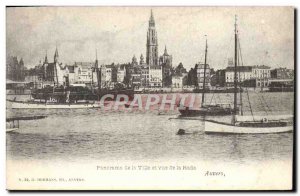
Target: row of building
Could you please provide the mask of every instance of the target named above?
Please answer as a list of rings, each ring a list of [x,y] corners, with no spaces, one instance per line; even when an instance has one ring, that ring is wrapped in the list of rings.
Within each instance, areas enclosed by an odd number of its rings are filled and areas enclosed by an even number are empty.
[[[114,64],[102,66],[98,66],[98,72],[96,62],[76,62],[72,65],[60,63],[59,60],[58,50],[56,49],[53,62],[49,62],[46,54],[44,61],[39,63],[26,77],[26,81],[30,82],[34,82],[38,87],[42,87],[46,85],[62,85],[85,86],[98,86],[99,83],[103,87],[111,88],[117,83],[123,83],[126,76],[126,68],[127,64]]]
[[[273,82],[293,83],[294,79],[294,70],[285,68],[281,68],[271,69],[271,67],[264,65],[256,65],[252,66],[237,66],[237,79],[243,86],[250,87],[262,88],[269,87],[272,82]],[[212,81],[213,85],[222,86],[220,87],[229,86],[234,86],[234,67],[230,62],[226,69],[217,70],[214,74],[210,76]]]
[[[126,64],[98,65],[97,57],[95,62],[76,62],[72,65],[67,65],[60,62],[57,48],[56,48],[53,62],[48,62],[48,58],[46,53],[45,60],[33,69],[35,69],[34,74],[28,77],[29,80],[34,80],[39,83],[39,86],[53,84],[66,84],[66,83],[74,85],[97,85],[100,83],[101,87],[107,87],[112,88],[117,83],[123,83],[127,85],[135,86],[136,88],[145,87],[154,88],[166,86],[172,83],[171,79],[172,59],[172,55],[168,54],[166,46],[163,55],[158,56],[158,44],[157,33],[155,27],[155,22],[152,10],[151,12],[147,34],[146,49],[146,60],[142,54],[140,55],[139,63],[134,54],[131,62]],[[96,75],[100,73],[100,77]]]
[[[204,75],[205,77],[205,88],[208,89],[216,87],[234,87],[234,74],[235,70],[232,59],[228,59],[228,64],[226,68],[217,70],[216,71],[207,64],[205,69],[204,63],[199,63],[186,74],[185,73],[175,77],[179,85],[173,87],[193,86],[197,86],[197,88],[202,89],[204,81]],[[245,87],[264,88],[269,87],[273,83],[279,83],[292,84],[294,81],[294,69],[281,68],[271,69],[271,67],[264,65],[255,65],[253,66],[237,66],[237,80],[241,85]],[[205,74],[203,73],[206,68]]]
[[[99,66],[99,74],[102,75],[98,78],[96,70],[95,71],[97,60],[94,62],[76,62],[72,65],[67,65],[59,62],[59,58],[57,48],[55,52],[53,63],[49,63],[46,54],[44,61],[34,68],[35,71],[27,74],[26,79],[28,81],[33,81],[40,86],[58,83],[59,84],[64,84],[68,83],[74,85],[80,85],[84,86],[89,85],[98,85],[98,79],[101,79],[100,83],[102,88],[112,88],[118,83],[122,83],[129,86],[134,86],[137,88],[157,88],[166,87],[181,88],[188,85],[188,73],[181,63],[181,70],[177,70],[179,66],[177,68],[173,68],[171,62],[172,59],[165,48],[164,54],[161,56],[159,66],[150,66],[144,62],[144,58],[142,54],[138,63],[136,56],[132,57],[132,62],[124,64],[117,64],[103,65]],[[257,65],[253,66],[237,66],[237,79],[245,86],[266,88],[273,82],[294,82],[294,70],[285,68],[272,69],[268,66],[262,65]],[[222,87],[232,87],[234,83],[234,66],[229,64],[227,68],[214,71],[207,63],[205,78],[206,76],[205,85],[207,89],[215,86]],[[204,63],[199,63],[195,65],[196,74],[194,80],[197,81],[198,88],[203,88],[204,76]],[[19,73],[14,75],[19,79],[22,78]],[[166,82],[169,78],[169,83]],[[19,61],[23,64],[23,61]]]
[[[172,68],[172,64],[165,62],[159,66],[148,66],[142,54],[138,63],[136,56],[132,57],[132,62],[124,64],[117,64],[103,65],[99,66],[99,70],[98,74],[101,74],[99,78],[97,76],[96,66],[97,60],[94,62],[76,62],[72,65],[59,63],[58,51],[56,49],[53,62],[49,63],[46,55],[43,63],[38,65],[29,73],[24,76],[26,69],[21,72],[16,70],[21,68],[12,69],[9,65],[9,69],[14,71],[8,72],[11,80],[20,81],[25,80],[29,82],[33,80],[40,88],[44,85],[51,85],[56,83],[60,84],[64,84],[68,83],[74,85],[79,85],[84,86],[91,85],[98,86],[98,78],[102,88],[112,88],[118,83],[139,88],[157,88],[166,87],[181,88],[188,85],[188,73],[182,64],[176,68]],[[262,65],[257,65],[253,66],[237,66],[237,79],[245,86],[266,88],[273,82],[294,82],[294,70],[285,68],[272,69],[268,66]],[[207,89],[215,86],[220,87],[232,87],[234,84],[234,67],[229,64],[227,68],[214,71],[207,63],[205,78],[206,76],[205,85]],[[204,64],[200,63],[195,65],[196,74],[194,80],[197,81],[198,88],[203,88],[204,76]],[[22,58],[16,67],[24,67]],[[17,62],[17,57],[11,58],[11,62]],[[162,56],[168,57],[167,48]],[[167,85],[167,79],[171,80]],[[165,67],[169,68],[166,71]],[[179,71],[175,69],[181,69]]]

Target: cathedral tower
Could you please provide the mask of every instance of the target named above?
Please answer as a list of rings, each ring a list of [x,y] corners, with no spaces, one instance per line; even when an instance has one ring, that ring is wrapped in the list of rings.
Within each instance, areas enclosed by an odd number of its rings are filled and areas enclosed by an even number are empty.
[[[146,63],[150,66],[154,66],[158,65],[158,50],[157,33],[155,27],[155,23],[152,11],[151,9],[151,15],[150,17],[148,30],[147,35],[147,42],[146,49],[147,47],[146,56]]]

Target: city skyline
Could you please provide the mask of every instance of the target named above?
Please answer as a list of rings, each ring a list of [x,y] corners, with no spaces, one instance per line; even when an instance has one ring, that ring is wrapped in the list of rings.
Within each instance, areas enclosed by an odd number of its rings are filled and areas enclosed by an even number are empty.
[[[177,66],[181,61],[188,70],[197,63],[204,60],[204,49],[205,39],[204,35],[208,35],[208,64],[215,69],[224,69],[227,65],[227,59],[233,56],[233,33],[234,15],[238,14],[238,21],[244,65],[251,65],[264,64],[276,68],[281,67],[294,68],[294,31],[288,31],[294,29],[293,16],[286,8],[241,8],[237,9],[233,7],[228,8],[224,7],[186,7],[182,8],[166,7],[119,7],[115,8],[105,7],[35,7],[31,8],[7,8],[7,56],[12,55],[23,57],[26,65],[36,66],[43,59],[47,51],[49,60],[51,63],[57,44],[61,61],[68,64],[77,61],[95,61],[95,49],[98,48],[98,59],[100,64],[121,63],[130,62],[134,54],[137,58],[142,54],[146,57],[146,38],[151,8],[155,19],[158,41],[158,54],[162,55],[166,45],[169,53],[173,56],[173,67]],[[254,40],[256,44],[251,44]]]

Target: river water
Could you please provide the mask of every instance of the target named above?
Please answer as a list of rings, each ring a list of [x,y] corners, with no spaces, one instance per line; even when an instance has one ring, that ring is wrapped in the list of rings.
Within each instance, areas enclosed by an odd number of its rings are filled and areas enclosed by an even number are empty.
[[[6,133],[7,158],[14,160],[47,160],[56,161],[63,160],[67,161],[90,160],[97,161],[132,160],[136,161],[179,160],[210,160],[241,163],[251,161],[278,160],[291,159],[293,150],[293,133],[271,134],[225,135],[207,135],[203,133],[204,123],[200,118],[179,118],[179,111],[160,112],[156,110],[146,111],[131,111],[127,110],[107,111],[96,109],[52,109],[46,110],[22,109],[10,109],[7,103],[7,116],[19,116],[48,115],[45,119],[29,121],[20,121],[20,129],[16,132]],[[294,93],[264,93],[262,98],[261,94],[253,92],[249,96],[253,112],[260,115],[279,114],[293,114],[294,106]],[[213,99],[224,102],[232,99],[232,94],[217,94]],[[185,129],[192,134],[185,135],[175,135],[179,128]],[[244,112],[250,114],[250,107],[246,105],[247,96],[243,95],[245,109]],[[230,117],[213,117],[218,120],[230,121]],[[212,100],[211,95],[207,95],[207,100]],[[25,97],[18,97],[19,100]]]

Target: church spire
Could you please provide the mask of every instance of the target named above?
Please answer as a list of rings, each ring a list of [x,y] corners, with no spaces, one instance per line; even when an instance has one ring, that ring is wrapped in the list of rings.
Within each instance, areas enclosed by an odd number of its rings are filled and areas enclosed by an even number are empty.
[[[98,61],[97,52],[97,48],[96,50],[96,57],[95,64],[95,68],[98,68]]]
[[[141,53],[140,60],[140,65],[144,64],[144,58],[142,54]]]
[[[98,60],[97,55],[97,48],[96,51],[96,60]]]
[[[151,8],[151,13],[149,21],[149,27],[155,27],[155,22],[152,9]]]
[[[45,64],[48,63],[47,55],[47,51],[46,49],[46,53],[44,62]]]
[[[153,13],[152,9],[151,8],[151,13],[150,20],[154,20]]]
[[[166,44],[165,46],[164,55],[167,56],[168,56]]]
[[[135,65],[137,64],[137,59],[135,55],[134,55],[132,59],[132,64]]]
[[[23,58],[21,58],[19,62],[19,63],[22,67],[24,64]]]
[[[59,58],[57,46],[56,47],[56,48],[54,56],[54,63],[58,63],[58,58]]]

